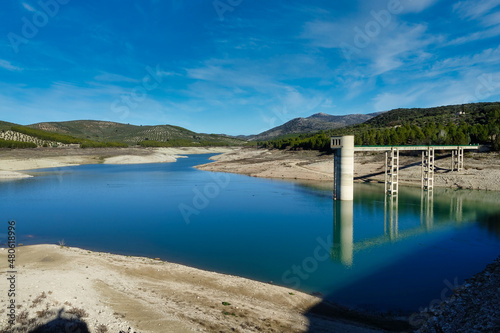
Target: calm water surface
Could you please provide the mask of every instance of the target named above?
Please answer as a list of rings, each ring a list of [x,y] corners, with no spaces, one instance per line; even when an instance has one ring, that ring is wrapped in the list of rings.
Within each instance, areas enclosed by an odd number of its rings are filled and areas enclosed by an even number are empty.
[[[256,178],[238,175],[200,171],[191,167],[208,161],[209,155],[191,155],[174,163],[138,165],[93,165],[37,170],[35,178],[0,183],[0,199],[3,220],[16,219],[20,235],[18,240],[24,244],[55,243],[63,239],[67,245],[100,251],[161,258],[165,260],[282,285],[308,292],[320,292],[326,299],[361,309],[380,311],[412,312],[449,292],[449,287],[463,283],[464,279],[480,271],[500,254],[500,198],[498,193],[436,189],[432,198],[415,188],[402,188],[397,202],[384,200],[383,186],[364,184],[356,185],[354,203],[333,203],[330,190],[313,185]],[[0,229],[0,243],[6,243],[5,231]]]

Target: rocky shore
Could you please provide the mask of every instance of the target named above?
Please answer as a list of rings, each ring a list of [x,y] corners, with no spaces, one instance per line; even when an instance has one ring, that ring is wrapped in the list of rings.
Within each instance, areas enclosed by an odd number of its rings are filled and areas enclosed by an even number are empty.
[[[410,318],[410,323],[420,326],[416,331],[418,333],[484,332],[493,333],[500,332],[500,256],[493,263],[489,265],[480,273],[465,281],[463,285],[454,290],[454,294],[449,299],[425,309],[419,314]]]

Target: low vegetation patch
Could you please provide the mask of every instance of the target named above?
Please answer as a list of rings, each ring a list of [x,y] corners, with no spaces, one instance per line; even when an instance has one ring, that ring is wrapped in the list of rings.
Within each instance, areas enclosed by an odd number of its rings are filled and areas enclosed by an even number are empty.
[[[85,140],[80,145],[81,148],[124,148],[128,147],[128,145],[124,143],[116,142],[101,142]]]
[[[0,148],[20,149],[27,148],[35,148],[38,146],[34,143],[30,142],[24,142],[9,140],[0,139]]]
[[[137,143],[142,147],[195,147],[222,146],[230,146],[229,142],[217,141],[204,141],[206,140],[198,141],[193,141],[185,139],[171,139],[162,143],[162,141],[144,140]]]

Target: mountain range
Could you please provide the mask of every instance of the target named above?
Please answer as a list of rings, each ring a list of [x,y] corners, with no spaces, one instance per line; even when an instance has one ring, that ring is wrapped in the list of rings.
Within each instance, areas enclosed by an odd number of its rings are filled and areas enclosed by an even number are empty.
[[[321,113],[317,113],[305,118],[295,118],[281,125],[256,135],[244,136],[239,137],[251,141],[256,141],[267,140],[281,136],[298,133],[309,133],[334,129],[362,123],[375,117],[382,112],[377,113],[363,114],[353,114],[338,116]]]
[[[352,114],[339,116],[322,113],[317,113],[305,118],[295,118],[279,126],[255,135],[242,136],[231,136],[223,134],[213,134],[197,133],[178,126],[166,125],[142,126],[105,121],[85,120],[58,122],[45,122],[28,125],[22,127],[34,130],[40,130],[73,137],[81,141],[125,143],[129,145],[135,145],[141,142],[151,142],[153,147],[158,142],[170,145],[241,145],[249,141],[263,141],[313,133],[321,131],[330,132],[355,125],[364,124],[371,128],[391,128],[405,123],[423,125],[429,122],[446,124],[452,121],[458,123],[462,121],[471,124],[486,124],[493,119],[487,119],[492,115],[500,117],[500,102],[476,103],[435,107],[431,108],[397,109],[384,112],[365,114]],[[16,124],[0,121],[0,131],[4,132],[12,129]],[[346,129],[349,133],[353,130]]]
[[[142,141],[166,142],[174,140],[183,140],[191,142],[215,142],[227,145],[238,145],[248,141],[266,140],[281,136],[298,133],[310,133],[358,124],[374,118],[379,113],[365,114],[354,114],[339,116],[330,115],[323,113],[318,113],[306,118],[295,118],[281,125],[256,135],[240,136],[231,136],[223,134],[211,134],[197,133],[181,127],[172,125],[165,125],[141,126],[107,121],[83,120],[56,122],[44,122],[27,125],[24,127],[66,135],[85,140],[90,140],[100,142],[121,142],[130,145],[134,145]],[[8,130],[17,124],[5,122],[0,122],[0,130]]]

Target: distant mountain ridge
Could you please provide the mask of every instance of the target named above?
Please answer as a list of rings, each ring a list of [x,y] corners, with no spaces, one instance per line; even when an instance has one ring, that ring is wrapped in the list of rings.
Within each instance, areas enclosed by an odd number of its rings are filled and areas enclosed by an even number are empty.
[[[381,111],[376,113],[364,114],[352,114],[339,116],[322,113],[317,113],[305,118],[295,118],[282,125],[273,128],[259,134],[245,137],[248,140],[255,141],[266,140],[290,134],[303,133],[309,133],[334,129],[362,123],[371,119],[382,113]]]
[[[456,105],[449,105],[426,108],[400,108],[384,112],[373,118],[363,123],[317,133],[301,134],[292,134],[261,142],[258,147],[285,149],[310,149],[330,152],[330,136],[354,135],[355,145],[360,146],[366,145],[370,146],[379,145],[385,146],[400,145],[462,145],[477,144],[489,146],[496,151],[500,151],[500,102],[481,102]]]

